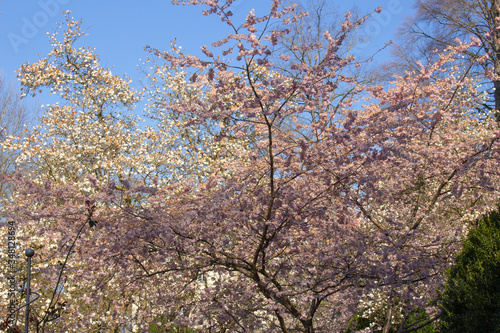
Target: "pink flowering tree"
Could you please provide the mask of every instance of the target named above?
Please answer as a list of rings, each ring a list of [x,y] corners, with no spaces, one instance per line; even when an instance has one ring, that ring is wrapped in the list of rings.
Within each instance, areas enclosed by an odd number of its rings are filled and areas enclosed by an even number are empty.
[[[226,37],[202,48],[203,58],[182,53],[174,44],[169,52],[148,48],[154,61],[147,92],[151,100],[149,107],[159,124],[132,140],[138,148],[116,150],[110,167],[126,166],[127,175],[108,172],[105,178],[83,169],[77,178],[50,178],[46,173],[33,182],[22,176],[10,179],[19,189],[2,214],[13,216],[30,230],[31,236],[60,240],[59,244],[42,252],[49,259],[68,258],[65,275],[69,283],[66,306],[61,317],[68,330],[79,331],[86,327],[109,328],[132,323],[145,330],[160,318],[163,325],[178,324],[202,331],[263,332],[340,332],[353,327],[355,315],[371,319],[369,330],[394,328],[406,333],[439,316],[439,309],[431,305],[451,254],[455,252],[469,223],[498,203],[498,126],[493,115],[477,115],[473,107],[486,99],[455,59],[478,41],[449,47],[435,62],[395,79],[388,88],[362,85],[346,73],[360,65],[353,57],[340,57],[337,52],[351,31],[367,18],[352,22],[348,12],[338,34],[325,33],[323,42],[308,47],[322,49],[313,63],[300,62],[278,53],[280,38],[289,32],[288,26],[303,15],[275,0],[269,14],[260,18],[252,11],[239,29],[231,20],[230,1],[189,1],[209,8],[203,14],[218,15],[231,31]],[[170,139],[168,148],[180,147],[171,159],[156,163],[167,146],[150,144],[160,135],[169,141],[168,133],[181,133],[186,141]],[[53,263],[34,272],[54,284],[61,268]],[[412,313],[426,311],[420,321],[408,321]],[[41,78],[45,71],[33,68],[32,78]],[[122,96],[111,81],[106,90]],[[36,81],[23,81],[26,87],[36,87]],[[96,125],[105,116],[96,111]],[[54,140],[51,148],[60,149],[61,145]],[[29,149],[36,159],[44,155]],[[103,134],[101,143],[113,139]],[[68,95],[79,90],[69,86]]]

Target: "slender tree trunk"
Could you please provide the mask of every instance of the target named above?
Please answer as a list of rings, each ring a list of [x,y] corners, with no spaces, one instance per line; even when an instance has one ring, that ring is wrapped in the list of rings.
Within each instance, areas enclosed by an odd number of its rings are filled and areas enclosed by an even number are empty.
[[[282,331],[282,333],[289,333],[289,332],[286,326],[285,322],[283,318],[279,313],[277,310],[275,312],[279,321],[280,327]]]
[[[386,320],[383,329],[383,333],[389,333],[391,326],[392,314],[394,305],[391,303],[386,315]]]
[[[495,114],[497,122],[500,122],[500,81],[496,80],[492,83],[494,83],[494,87],[495,91],[494,90],[495,108]],[[499,65],[495,64],[495,68],[496,67]],[[497,72],[497,69],[495,69],[495,72]],[[496,73],[496,75],[499,75],[499,73]]]
[[[493,37],[492,44],[493,49],[495,53],[494,58],[494,72],[497,77],[500,77],[500,31],[496,30]],[[495,113],[498,122],[500,122],[500,80],[496,80],[493,82],[494,86]],[[491,0],[491,4],[490,9],[491,11],[491,15],[493,19],[500,17],[499,2],[498,0]]]
[[[301,321],[303,325],[305,330],[303,331],[306,333],[314,333],[314,331],[312,319],[308,319],[308,320]]]

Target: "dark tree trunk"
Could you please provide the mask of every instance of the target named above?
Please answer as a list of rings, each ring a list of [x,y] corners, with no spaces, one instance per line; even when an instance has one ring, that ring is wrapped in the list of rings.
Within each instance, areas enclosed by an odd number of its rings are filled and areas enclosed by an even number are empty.
[[[500,122],[500,81],[494,81],[494,89],[495,89],[494,93],[495,105],[495,114],[497,122]],[[495,71],[496,72],[497,72],[496,68]]]
[[[500,77],[500,31],[496,30],[494,33],[492,43],[492,47],[495,53],[494,56],[494,72],[497,77]],[[495,80],[493,83],[494,85],[495,115],[498,122],[500,122],[500,80]],[[492,19],[495,20],[495,18],[500,17],[500,11],[498,7],[500,1],[496,0],[491,0],[490,6],[491,14]]]
[[[301,321],[304,327],[304,332],[307,333],[314,333],[313,323],[312,319],[307,319],[309,320],[303,320]]]

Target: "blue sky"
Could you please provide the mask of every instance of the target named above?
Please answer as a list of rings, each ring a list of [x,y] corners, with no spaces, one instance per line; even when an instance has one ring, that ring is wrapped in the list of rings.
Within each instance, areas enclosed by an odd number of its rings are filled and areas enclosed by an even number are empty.
[[[83,27],[88,27],[89,36],[82,41],[83,45],[94,47],[101,57],[101,65],[112,68],[114,74],[131,76],[134,80],[140,76],[137,67],[148,54],[143,49],[147,45],[160,49],[168,49],[171,40],[177,37],[177,45],[181,45],[185,53],[200,54],[200,46],[225,37],[228,31],[225,25],[215,16],[201,16],[202,7],[172,5],[169,0],[147,0],[141,1],[123,0],[119,1],[93,0],[0,0],[0,73],[9,81],[15,81],[14,71],[25,61],[34,62],[47,53],[50,49],[46,32],[54,32],[58,22],[64,22],[63,10],[70,10],[73,17],[83,21]],[[354,6],[358,7],[363,13],[370,12],[378,6],[383,8],[382,13],[373,17],[362,29],[362,33],[371,36],[370,43],[361,46],[361,51],[369,53],[378,48],[391,39],[396,28],[412,10],[410,0],[354,0],[346,1],[330,0],[332,8],[337,8],[342,13]],[[253,7],[259,16],[266,14],[271,4],[271,0],[236,0],[233,5],[234,21],[244,18]],[[310,0],[300,0],[305,4]]]

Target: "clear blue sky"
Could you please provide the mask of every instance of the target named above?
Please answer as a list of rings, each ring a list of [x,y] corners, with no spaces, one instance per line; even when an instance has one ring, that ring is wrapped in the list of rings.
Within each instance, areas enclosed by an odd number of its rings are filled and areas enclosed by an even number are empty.
[[[99,54],[102,66],[112,68],[114,74],[130,76],[134,79],[140,76],[136,68],[147,55],[143,48],[147,45],[160,49],[168,49],[171,40],[177,37],[177,44],[182,46],[185,53],[200,54],[200,46],[225,37],[228,31],[225,25],[215,16],[201,16],[201,6],[180,6],[172,5],[169,0],[147,0],[141,1],[123,0],[119,1],[103,0],[0,0],[0,73],[8,80],[15,81],[14,71],[25,61],[34,62],[39,59],[37,53],[44,57],[50,49],[46,32],[54,32],[58,22],[64,22],[63,10],[70,10],[74,18],[83,21],[83,27],[88,27],[89,36],[82,41],[83,45],[94,47]],[[380,6],[384,9],[381,14],[375,16],[362,28],[362,32],[372,36],[370,44],[362,46],[362,51],[371,52],[392,38],[394,30],[412,10],[411,6],[412,0],[330,0],[332,7],[336,7],[342,13],[356,5],[364,14]],[[266,14],[271,4],[271,0],[236,0],[233,5],[235,20],[244,18],[253,7],[259,16]],[[305,4],[308,0],[296,0]]]

